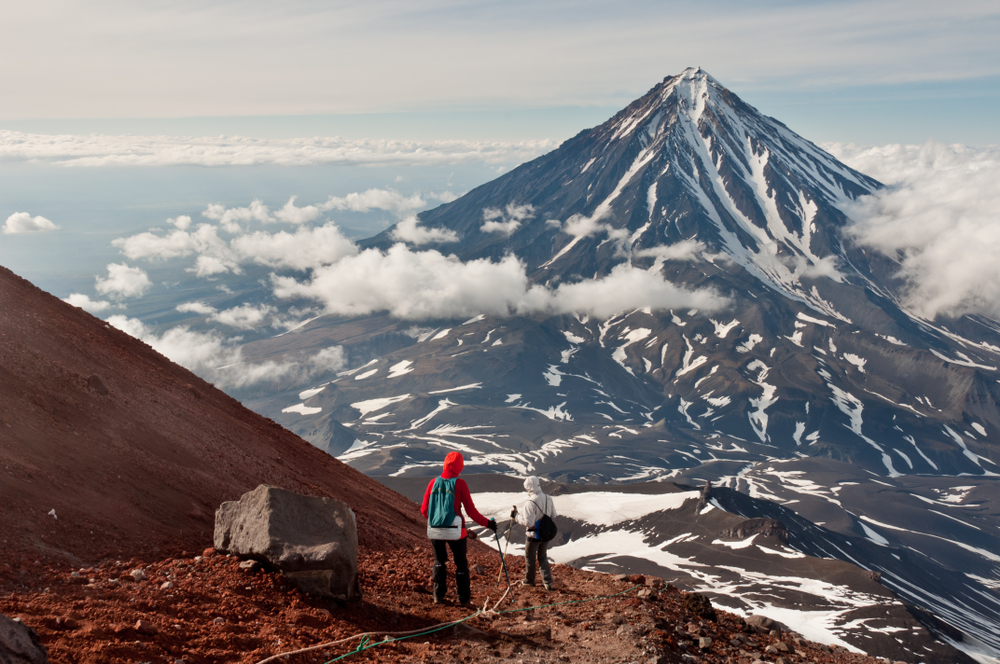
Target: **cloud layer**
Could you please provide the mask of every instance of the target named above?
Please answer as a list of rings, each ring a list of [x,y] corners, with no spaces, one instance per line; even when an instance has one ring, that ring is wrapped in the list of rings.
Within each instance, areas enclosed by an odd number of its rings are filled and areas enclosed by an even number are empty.
[[[267,139],[241,137],[203,137],[84,135],[43,135],[0,130],[0,161],[43,161],[67,166],[90,167],[113,166],[174,166],[179,165],[224,166],[271,164],[293,166],[328,164],[387,165],[433,165],[477,162],[491,164],[518,164],[556,148],[556,142],[548,139],[516,141],[407,141],[331,138]],[[351,200],[331,198],[330,209],[350,209],[371,199],[369,191]]]
[[[309,298],[321,303],[330,314],[362,315],[384,310],[399,318],[415,320],[466,316],[484,313],[494,315],[584,313],[603,319],[624,310],[648,307],[663,309],[686,307],[715,311],[726,304],[726,300],[713,291],[687,291],[663,280],[659,275],[624,264],[617,266],[605,277],[551,287],[531,283],[520,260],[510,254],[498,262],[483,259],[463,262],[454,256],[447,256],[435,251],[413,251],[400,243],[385,251],[369,249],[313,271],[309,280],[278,276],[273,277],[274,293],[278,298]]]
[[[960,145],[946,145],[929,142],[923,145],[868,147],[841,144],[824,146],[842,161],[888,184],[886,189],[859,201],[847,211],[856,222],[850,230],[862,244],[876,248],[892,257],[901,252],[901,274],[908,283],[904,303],[921,315],[931,319],[938,314],[955,315],[977,312],[1000,317],[1000,221],[1000,148],[975,149]]]

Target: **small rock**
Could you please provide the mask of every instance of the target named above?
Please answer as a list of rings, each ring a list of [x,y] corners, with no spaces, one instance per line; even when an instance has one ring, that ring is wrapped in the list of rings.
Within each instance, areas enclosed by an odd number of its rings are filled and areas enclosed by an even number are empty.
[[[644,599],[649,597],[653,594],[651,590],[643,588],[637,592],[637,597]]]
[[[699,593],[689,593],[684,596],[683,603],[684,607],[689,611],[702,618],[713,621],[717,620],[717,613],[708,597]]]
[[[75,630],[78,626],[78,622],[72,618],[66,617],[57,617],[54,622],[55,622],[54,628],[57,630]]]
[[[776,647],[772,645],[768,645],[765,649],[765,653],[772,655],[776,655],[780,652],[779,651]]]
[[[703,650],[709,648],[712,644],[712,638],[705,636],[699,637],[698,644],[699,648]]]
[[[134,629],[141,634],[148,635],[156,635],[158,632],[158,628],[152,623],[144,619],[140,619],[134,624]]]
[[[256,573],[260,568],[260,563],[255,560],[245,560],[239,563],[239,568],[250,573]]]
[[[784,653],[793,653],[794,649],[787,643],[782,641],[780,641],[775,644],[775,646],[778,650]]]
[[[735,647],[739,647],[742,643],[739,639],[735,638],[729,640],[729,642],[731,646]]]
[[[145,571],[141,569],[135,569],[129,573],[133,580],[138,581],[144,581],[147,577]]]
[[[481,576],[485,575],[486,571],[484,567],[480,564],[474,564],[470,569],[471,573],[476,576]]]
[[[213,621],[214,624],[223,624],[225,623],[225,619],[221,617],[216,617]]]
[[[205,549],[202,554],[202,558],[210,558],[216,555],[216,550],[210,547]]]
[[[612,577],[614,581],[624,582],[629,580],[629,575],[625,574],[617,574]]]
[[[174,584],[170,581],[166,581],[160,586],[160,590],[169,590],[174,588]]]

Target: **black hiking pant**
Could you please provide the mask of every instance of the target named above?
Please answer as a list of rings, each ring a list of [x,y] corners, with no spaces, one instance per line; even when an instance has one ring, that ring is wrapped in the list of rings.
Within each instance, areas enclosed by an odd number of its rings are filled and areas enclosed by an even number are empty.
[[[471,599],[470,578],[467,557],[467,538],[462,538],[458,540],[431,540],[434,552],[433,583],[433,594],[435,599],[439,601],[443,599],[447,591],[447,548],[451,549],[456,569],[455,577],[457,594],[460,604],[467,604]]]

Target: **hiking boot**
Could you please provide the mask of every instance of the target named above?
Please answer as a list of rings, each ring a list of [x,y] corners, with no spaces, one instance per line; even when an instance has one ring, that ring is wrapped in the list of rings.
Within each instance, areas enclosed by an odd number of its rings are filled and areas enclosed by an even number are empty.
[[[530,581],[522,579],[519,584],[522,586],[534,587],[535,583],[532,581]]]
[[[547,591],[551,591],[553,588],[553,584],[547,583],[544,584],[544,589]]]
[[[436,604],[441,604],[445,601],[443,600],[445,599],[434,596],[436,597],[433,597],[433,603]]]

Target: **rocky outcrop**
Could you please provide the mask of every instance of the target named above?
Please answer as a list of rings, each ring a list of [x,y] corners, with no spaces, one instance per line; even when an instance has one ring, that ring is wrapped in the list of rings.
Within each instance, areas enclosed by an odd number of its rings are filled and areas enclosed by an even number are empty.
[[[261,561],[280,571],[304,592],[340,600],[359,599],[361,594],[358,578],[358,541],[355,514],[345,502],[326,497],[309,497],[269,485],[261,485],[235,501],[223,502],[216,513],[214,543],[217,551]]]
[[[743,540],[758,534],[775,537],[785,544],[789,543],[789,532],[782,522],[774,519],[762,518],[749,519],[731,528],[725,530],[720,533],[720,537]]]
[[[45,648],[41,645],[38,634],[33,629],[17,620],[0,614],[0,664],[48,664],[49,660]]]
[[[746,623],[762,631],[767,632],[772,630],[783,631],[787,631],[788,627],[784,624],[762,615],[754,614],[744,619]]]

